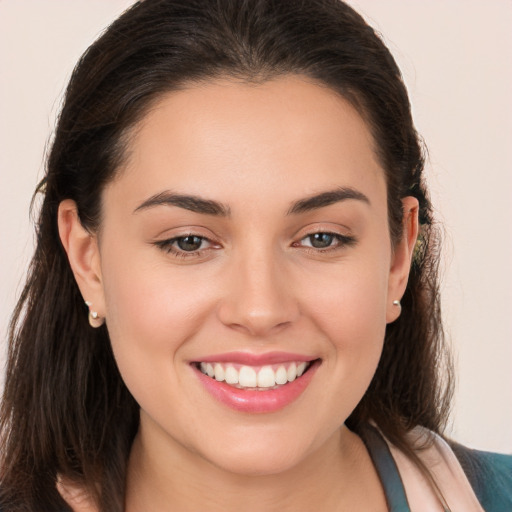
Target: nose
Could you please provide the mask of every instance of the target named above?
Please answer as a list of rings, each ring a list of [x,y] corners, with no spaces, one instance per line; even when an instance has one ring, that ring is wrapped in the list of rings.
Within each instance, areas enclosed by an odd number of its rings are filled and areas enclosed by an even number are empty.
[[[262,337],[276,333],[295,322],[299,315],[298,303],[293,292],[292,280],[287,278],[287,273],[279,259],[271,250],[265,251],[248,251],[230,263],[229,282],[226,283],[218,309],[218,316],[221,322],[231,328],[255,337]]]

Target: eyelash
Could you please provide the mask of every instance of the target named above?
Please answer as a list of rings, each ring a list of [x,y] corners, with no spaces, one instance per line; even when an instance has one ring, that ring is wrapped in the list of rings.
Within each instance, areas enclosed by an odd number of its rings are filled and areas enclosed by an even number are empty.
[[[210,242],[211,245],[213,242],[207,238],[203,236],[198,235],[191,233],[181,236],[155,242],[156,247],[157,246],[166,252],[173,255],[175,257],[184,259],[189,258],[199,257],[203,255],[209,248],[196,250],[197,251],[186,251],[175,248],[175,244],[179,241],[191,237],[199,238],[201,241],[201,243],[206,242]]]
[[[199,257],[203,256],[205,252],[213,247],[191,251],[186,251],[174,248],[176,243],[189,237],[194,237],[199,239],[203,242],[208,242],[215,245],[211,240],[203,236],[191,233],[181,236],[155,242],[155,245],[167,253],[171,254],[175,257],[183,259]],[[357,242],[354,237],[326,231],[315,231],[304,236],[299,241],[292,244],[293,247],[300,247],[299,243],[316,235],[325,235],[333,237],[338,242],[334,245],[331,245],[325,248],[317,248],[310,246],[301,246],[309,253],[319,254],[335,251],[345,247],[351,247]]]
[[[334,245],[330,245],[325,248],[317,248],[310,246],[302,246],[308,253],[321,254],[327,253],[339,250],[346,247],[351,247],[356,243],[356,239],[352,236],[344,235],[327,231],[316,231],[311,233],[310,233],[300,239],[299,243],[309,238],[310,239],[316,235],[326,235],[331,237],[338,242]],[[291,245],[295,247],[299,246],[297,242]]]

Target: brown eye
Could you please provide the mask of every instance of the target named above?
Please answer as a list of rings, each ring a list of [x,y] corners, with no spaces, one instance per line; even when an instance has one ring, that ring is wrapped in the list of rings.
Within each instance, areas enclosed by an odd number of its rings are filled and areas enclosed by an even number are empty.
[[[204,239],[201,237],[193,235],[188,236],[182,237],[175,239],[176,244],[180,250],[188,252],[200,250]]]

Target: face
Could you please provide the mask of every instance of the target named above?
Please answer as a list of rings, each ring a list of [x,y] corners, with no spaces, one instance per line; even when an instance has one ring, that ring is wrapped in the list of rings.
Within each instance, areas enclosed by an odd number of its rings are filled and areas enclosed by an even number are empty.
[[[275,473],[295,465],[326,445],[360,401],[376,369],[382,348],[386,323],[398,315],[392,302],[402,296],[408,265],[406,249],[392,248],[388,230],[385,175],[376,157],[368,127],[351,105],[332,91],[293,75],[258,85],[246,85],[227,80],[193,86],[167,95],[153,107],[134,132],[128,161],[103,193],[103,214],[98,253],[98,291],[91,291],[100,315],[105,316],[114,351],[124,381],[141,407],[141,432],[147,445],[174,447],[226,470],[249,474]]]

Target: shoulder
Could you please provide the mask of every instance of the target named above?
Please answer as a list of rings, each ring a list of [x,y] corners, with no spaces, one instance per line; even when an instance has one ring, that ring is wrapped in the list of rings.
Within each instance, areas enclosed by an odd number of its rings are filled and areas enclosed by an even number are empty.
[[[450,445],[460,463],[478,498],[484,509],[488,512],[500,512],[512,510],[512,455],[507,455],[475,450],[466,447],[457,443],[450,442]]]
[[[453,504],[452,510],[485,510],[485,512],[512,512],[512,456],[475,450],[443,438],[442,436],[423,427],[416,427],[410,433],[411,446],[416,446],[415,451],[432,477],[439,492],[439,496],[449,504]]]

